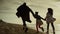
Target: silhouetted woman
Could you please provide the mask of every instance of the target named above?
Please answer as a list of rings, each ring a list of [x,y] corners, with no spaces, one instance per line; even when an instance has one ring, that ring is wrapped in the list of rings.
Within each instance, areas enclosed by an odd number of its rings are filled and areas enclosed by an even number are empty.
[[[53,18],[53,9],[52,8],[48,8],[48,12],[47,12],[46,16],[45,20],[46,18],[47,28],[47,34],[49,34],[49,26],[50,22],[53,29],[53,34],[55,34],[55,28],[53,22],[57,19]]]

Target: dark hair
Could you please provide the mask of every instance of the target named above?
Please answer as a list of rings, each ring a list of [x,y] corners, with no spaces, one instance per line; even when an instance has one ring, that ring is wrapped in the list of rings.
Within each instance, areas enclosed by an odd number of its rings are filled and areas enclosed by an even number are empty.
[[[48,13],[52,15],[53,15],[53,9],[52,8],[48,8]]]

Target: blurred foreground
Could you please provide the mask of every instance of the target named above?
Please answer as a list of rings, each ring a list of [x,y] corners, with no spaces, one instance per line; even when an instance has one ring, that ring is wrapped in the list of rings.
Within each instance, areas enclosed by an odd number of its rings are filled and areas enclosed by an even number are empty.
[[[1,20],[0,21],[0,34],[38,34],[35,32],[37,31],[30,28],[29,29],[27,33],[24,32],[22,28],[22,25],[14,24],[7,23]],[[40,34],[44,34],[41,32],[37,33]]]

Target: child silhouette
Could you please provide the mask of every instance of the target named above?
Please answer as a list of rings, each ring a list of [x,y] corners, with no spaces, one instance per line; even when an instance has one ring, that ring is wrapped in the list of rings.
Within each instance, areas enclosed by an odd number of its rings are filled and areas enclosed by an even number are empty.
[[[42,29],[42,31],[44,31],[43,27],[40,26],[44,24],[43,23],[41,19],[45,20],[40,16],[39,17],[38,12],[35,12],[36,24],[37,33],[38,31],[39,33],[38,28]]]
[[[55,30],[54,23],[52,22],[56,21],[56,18],[53,17],[53,9],[52,8],[48,8],[48,11],[45,18],[47,25],[47,34],[49,34],[49,24],[51,24],[53,30],[53,34],[55,34]]]

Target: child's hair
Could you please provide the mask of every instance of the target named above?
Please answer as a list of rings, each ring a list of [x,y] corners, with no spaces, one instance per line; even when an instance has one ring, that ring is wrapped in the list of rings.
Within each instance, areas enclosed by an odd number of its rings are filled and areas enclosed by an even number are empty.
[[[48,14],[49,12],[52,16],[53,14],[53,9],[52,8],[48,8]]]

